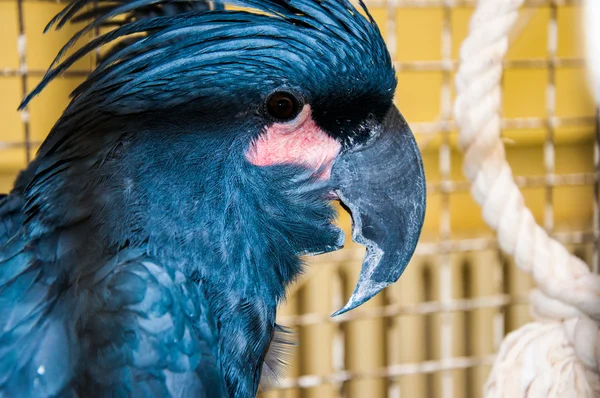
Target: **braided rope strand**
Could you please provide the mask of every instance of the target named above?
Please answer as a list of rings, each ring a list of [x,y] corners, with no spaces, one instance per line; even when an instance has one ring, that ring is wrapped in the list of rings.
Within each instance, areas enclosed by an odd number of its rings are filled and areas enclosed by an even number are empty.
[[[535,221],[514,181],[511,169],[506,160],[504,147],[500,137],[501,123],[500,119],[502,62],[508,48],[508,33],[515,23],[523,0],[480,0],[470,22],[469,34],[461,46],[460,64],[456,77],[457,96],[454,107],[454,116],[460,128],[459,144],[464,152],[463,171],[472,183],[472,196],[482,207],[484,220],[496,231],[501,249],[514,257],[518,267],[532,274],[537,287],[531,294],[532,312],[536,321],[520,328],[507,336],[501,346],[485,389],[486,397],[600,397],[600,276],[593,274],[582,260],[570,254],[564,246],[549,236]]]

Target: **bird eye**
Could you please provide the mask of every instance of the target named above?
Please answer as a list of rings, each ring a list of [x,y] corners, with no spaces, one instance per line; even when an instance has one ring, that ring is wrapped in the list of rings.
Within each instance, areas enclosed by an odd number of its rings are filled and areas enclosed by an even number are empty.
[[[269,115],[278,122],[283,122],[292,120],[300,113],[300,102],[296,96],[289,92],[279,91],[273,93],[267,98],[266,105],[266,109]]]

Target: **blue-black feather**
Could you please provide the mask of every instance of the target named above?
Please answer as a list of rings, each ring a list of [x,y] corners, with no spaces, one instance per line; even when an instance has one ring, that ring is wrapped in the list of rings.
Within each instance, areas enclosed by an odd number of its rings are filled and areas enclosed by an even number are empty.
[[[274,88],[293,87],[311,104],[320,123],[339,123],[362,113],[355,105],[366,98],[373,108],[389,109],[396,82],[391,60],[371,15],[364,17],[346,0],[234,0],[226,2],[253,11],[225,10],[223,1],[207,7],[205,3],[147,0],[120,1],[73,0],[47,26],[59,28],[71,20],[91,21],[64,46],[38,86],[22,102],[23,107],[48,84],[86,54],[98,48],[113,46],[86,80],[74,91],[72,100],[28,168],[21,173],[11,194],[0,200],[0,392],[23,397],[40,393],[93,395],[252,396],[257,392],[268,346],[278,346],[274,313],[288,286],[302,272],[301,254],[326,252],[339,246],[340,231],[332,225],[336,214],[327,201],[329,185],[301,166],[283,165],[256,168],[243,156],[250,143],[265,129],[262,102]],[[111,30],[62,60],[64,55],[84,34],[118,17]]]

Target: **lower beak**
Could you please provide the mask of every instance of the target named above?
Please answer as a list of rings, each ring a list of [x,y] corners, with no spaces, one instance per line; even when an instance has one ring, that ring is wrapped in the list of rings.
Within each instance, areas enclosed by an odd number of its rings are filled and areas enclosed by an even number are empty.
[[[426,205],[426,185],[421,156],[413,135],[408,125],[396,107],[392,106],[374,139],[364,146],[342,153],[333,164],[331,182],[338,197],[351,214],[353,223],[352,232],[353,240],[367,248],[358,282],[352,295],[346,305],[332,316],[339,315],[363,304],[386,287],[397,281],[405,269],[415,250],[420,234],[424,219]]]

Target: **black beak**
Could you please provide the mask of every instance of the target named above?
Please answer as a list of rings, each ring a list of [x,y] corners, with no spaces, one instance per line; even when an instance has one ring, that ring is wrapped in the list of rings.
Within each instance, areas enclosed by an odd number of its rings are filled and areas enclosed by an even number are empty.
[[[405,269],[415,250],[424,220],[426,204],[426,185],[421,156],[413,135],[408,125],[396,107],[392,106],[372,140],[362,147],[348,150],[337,158],[332,169],[331,181],[338,197],[351,214],[353,222],[352,235],[354,241],[365,246],[367,250],[357,285],[347,304],[332,316],[338,315],[360,306],[388,286],[397,281]]]

